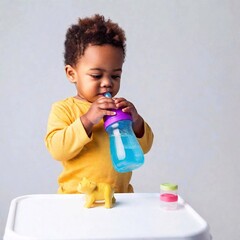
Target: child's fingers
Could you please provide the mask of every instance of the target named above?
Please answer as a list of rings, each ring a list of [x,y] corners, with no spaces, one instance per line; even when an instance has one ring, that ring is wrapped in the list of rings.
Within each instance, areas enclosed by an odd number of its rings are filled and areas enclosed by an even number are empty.
[[[100,103],[99,106],[99,108],[103,110],[106,109],[106,110],[113,109],[117,109],[117,108],[115,104],[110,102],[111,103],[105,102],[104,103]]]
[[[115,109],[117,108],[115,102],[114,103],[113,99],[111,99],[103,97],[104,98],[99,98],[97,101],[98,107],[102,109]]]
[[[116,112],[114,111],[106,110],[104,113],[104,115],[112,116],[116,115]]]
[[[119,99],[114,99],[114,101],[116,105],[117,108],[124,108],[129,106],[130,105],[130,101],[129,103],[126,99],[122,98],[117,98]]]
[[[124,102],[126,102],[128,101],[124,98],[113,98],[114,102],[117,104]]]
[[[125,112],[132,112],[133,108],[129,106],[130,107],[126,107],[122,108],[122,111]]]

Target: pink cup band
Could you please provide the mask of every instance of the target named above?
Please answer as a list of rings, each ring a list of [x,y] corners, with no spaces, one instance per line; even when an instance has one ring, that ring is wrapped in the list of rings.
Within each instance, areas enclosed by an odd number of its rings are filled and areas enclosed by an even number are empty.
[[[164,193],[166,194],[161,194],[160,196],[160,200],[166,202],[174,202],[178,201],[178,195],[170,194],[168,193]]]

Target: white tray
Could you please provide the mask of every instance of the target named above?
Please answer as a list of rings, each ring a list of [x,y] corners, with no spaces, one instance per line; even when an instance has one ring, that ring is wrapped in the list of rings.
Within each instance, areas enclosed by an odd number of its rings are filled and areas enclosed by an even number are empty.
[[[5,231],[4,240],[66,240],[89,239],[150,239],[173,240],[211,240],[208,225],[193,209],[180,198],[178,205],[178,209],[173,211],[163,210],[160,205],[159,193],[135,193],[133,194],[114,194],[117,201],[112,209],[107,209],[102,205],[93,208],[87,209],[83,207],[85,200],[84,195],[79,194],[75,195],[29,195],[16,198],[11,203]]]

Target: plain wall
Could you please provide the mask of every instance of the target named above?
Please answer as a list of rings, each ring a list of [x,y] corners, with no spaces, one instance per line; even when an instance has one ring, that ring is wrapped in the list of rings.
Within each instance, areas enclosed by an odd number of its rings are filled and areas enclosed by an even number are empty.
[[[0,0],[0,104],[1,108],[0,121],[1,126],[0,143],[0,236],[3,235],[11,199],[21,195],[40,193],[57,193],[57,177],[61,170],[60,163],[52,159],[46,149],[43,141],[46,131],[48,113],[53,102],[75,95],[75,88],[65,77],[63,61],[63,44],[67,28],[81,17],[90,16],[96,13],[104,14],[125,29],[127,37],[127,56],[119,96],[125,97],[133,102],[140,113],[151,126],[156,136],[151,152],[146,155],[146,161],[143,167],[135,171],[132,182],[136,192],[159,192],[159,184],[165,182],[176,182],[179,186],[179,193],[209,224],[214,240],[240,240],[239,202],[240,198],[239,178],[240,166],[240,67],[240,2],[236,0],[159,0],[111,0],[94,1],[68,0],[15,1]]]

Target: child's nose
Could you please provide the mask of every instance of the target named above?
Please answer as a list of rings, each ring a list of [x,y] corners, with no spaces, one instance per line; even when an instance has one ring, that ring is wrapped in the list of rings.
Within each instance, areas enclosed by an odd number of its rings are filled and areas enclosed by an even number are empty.
[[[112,85],[112,79],[108,77],[104,77],[106,78],[103,78],[101,83],[102,87],[111,87]]]

